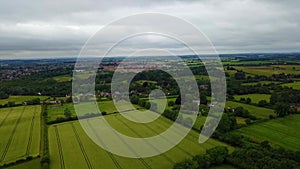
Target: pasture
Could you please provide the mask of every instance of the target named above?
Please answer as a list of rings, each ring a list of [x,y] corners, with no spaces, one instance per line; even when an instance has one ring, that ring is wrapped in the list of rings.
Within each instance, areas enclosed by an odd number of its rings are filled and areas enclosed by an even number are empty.
[[[242,98],[246,98],[244,99],[250,98],[252,103],[257,103],[262,100],[267,100],[265,101],[270,102],[271,95],[269,94],[249,94],[245,95],[234,95],[234,99],[238,101]]]
[[[220,145],[225,145],[224,143],[211,139],[202,144],[197,143],[199,135],[196,131],[191,131],[186,138],[181,141],[177,146],[163,154],[154,157],[134,159],[122,157],[118,156],[104,150],[98,146],[85,134],[78,121],[74,122],[62,123],[61,124],[49,126],[49,142],[51,163],[50,168],[52,169],[63,168],[68,169],[79,168],[83,169],[88,168],[154,168],[163,169],[172,168],[175,163],[179,162],[192,157],[193,155],[200,154],[204,154],[207,149]],[[119,132],[129,136],[142,138],[154,136],[165,131],[173,122],[163,117],[160,117],[154,121],[149,123],[137,123],[130,121],[119,114],[114,114],[106,116],[88,119],[81,121],[89,125],[90,129],[93,131],[103,130],[103,128],[89,124],[98,124],[102,117],[109,122],[109,124]],[[120,148],[130,149],[130,146],[126,145],[122,140],[116,139],[111,140],[112,141],[121,142]],[[98,140],[104,142],[111,138],[104,138],[97,135],[96,136]],[[229,150],[232,151],[232,147],[228,146]],[[176,123],[177,127],[183,127]],[[166,142],[170,138],[164,138]],[[74,144],[70,144],[71,141]]]
[[[286,87],[290,87],[296,90],[300,90],[300,82],[292,82],[294,83],[289,83],[283,84],[280,86]]]
[[[6,108],[0,109],[0,136],[1,134],[0,141],[0,166],[7,163],[13,162],[17,160],[24,159],[30,156],[35,157],[39,155],[40,147],[40,141],[41,121],[40,117],[41,111],[41,106],[18,106],[20,107]]]
[[[238,70],[242,70],[247,73],[254,75],[257,75],[270,76],[273,74],[279,74],[283,73],[288,74],[296,74],[296,75],[300,74],[300,66],[298,65],[270,65],[266,66],[234,66],[234,68]]]
[[[77,115],[75,111],[74,106],[72,103],[68,103],[61,105],[62,104],[49,105],[48,108],[48,117],[47,121],[49,122],[54,121],[58,118],[65,118],[64,113],[65,109],[67,109],[67,108],[71,111],[72,115],[72,117],[76,117]],[[106,112],[107,114],[111,114],[117,112],[118,112],[112,100],[108,101],[105,101],[97,102],[99,110],[102,112]],[[97,113],[100,111],[88,111],[90,110],[90,106],[95,106],[93,102],[81,102],[79,107],[83,113],[79,115],[82,116],[88,113]],[[137,105],[132,105],[136,108],[143,109],[143,108]],[[125,105],[123,107],[122,103],[119,104],[122,106],[122,109],[126,109],[127,110],[129,108],[124,107]]]
[[[267,140],[274,145],[278,145],[284,148],[285,148],[296,151],[300,151],[300,134],[299,130],[300,126],[299,120],[300,122],[300,114],[295,114],[297,115],[290,115],[286,117],[273,120],[257,124],[251,125],[252,126],[242,128],[236,131],[235,132],[248,136],[253,139],[259,141]]]
[[[0,99],[0,103],[1,105],[6,104],[9,102],[15,102],[15,104],[22,104],[23,102],[38,98],[41,98],[39,99],[44,100],[48,98],[48,96],[9,96],[9,98],[5,99]]]
[[[251,86],[260,84],[263,85],[268,85],[274,83],[272,84],[277,84],[281,82],[271,81],[260,81],[258,82],[254,82],[246,83],[242,83],[242,86]]]
[[[72,80],[72,76],[70,75],[60,75],[62,76],[57,76],[53,77],[54,80],[58,82],[68,82]]]
[[[274,110],[266,108],[250,105],[237,102],[229,101],[226,102],[226,107],[234,108],[239,107],[243,107],[243,108],[248,110],[250,114],[258,118],[265,119],[269,119],[270,114],[271,115],[276,116],[276,113],[275,115]]]

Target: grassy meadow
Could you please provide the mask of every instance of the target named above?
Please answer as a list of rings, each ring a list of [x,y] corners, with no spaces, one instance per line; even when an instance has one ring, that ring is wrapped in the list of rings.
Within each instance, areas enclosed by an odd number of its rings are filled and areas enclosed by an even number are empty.
[[[273,74],[279,74],[283,73],[288,74],[296,74],[296,75],[300,74],[300,65],[269,65],[265,66],[234,66],[234,68],[238,70],[242,70],[247,73],[254,75],[270,76]]]
[[[0,103],[1,105],[6,104],[9,102],[15,102],[15,104],[22,104],[23,102],[38,98],[41,98],[39,99],[44,100],[48,98],[48,96],[9,96],[9,98],[5,99],[0,99]]]
[[[239,107],[243,107],[243,108],[248,110],[250,114],[258,118],[265,119],[269,119],[270,114],[271,115],[275,116],[274,110],[266,108],[250,105],[242,103],[230,101],[227,101],[226,103],[226,107],[234,108]]]
[[[250,98],[252,103],[257,103],[262,100],[267,100],[265,101],[270,102],[271,95],[269,94],[248,94],[246,95],[236,95],[235,94],[234,99],[239,101],[241,98],[246,98],[244,99]]]
[[[283,87],[290,87],[296,90],[300,90],[300,82],[292,82],[294,83],[290,83],[282,84]]]

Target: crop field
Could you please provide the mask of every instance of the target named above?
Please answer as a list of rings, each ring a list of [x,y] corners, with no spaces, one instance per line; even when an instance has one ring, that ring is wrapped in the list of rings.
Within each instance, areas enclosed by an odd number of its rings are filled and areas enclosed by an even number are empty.
[[[259,75],[270,76],[273,74],[278,74],[282,73],[289,74],[300,74],[300,66],[298,65],[270,65],[268,66],[237,66],[233,67],[236,68],[238,70],[242,70],[247,73],[255,75]]]
[[[246,98],[244,99],[250,98],[252,103],[257,103],[262,100],[266,100],[268,102],[270,101],[271,95],[267,94],[248,94],[246,95],[236,95],[235,94],[234,99],[239,101],[241,98]]]
[[[243,134],[252,138],[252,139],[260,141],[267,140],[275,145],[278,145],[284,148],[285,148],[296,151],[300,151],[300,134],[299,130],[300,126],[299,120],[300,122],[300,115],[299,114],[295,115],[291,115],[283,118],[279,118],[274,120],[261,123],[252,125],[251,126],[242,128],[234,132],[237,132]]]
[[[204,154],[206,150],[218,145],[225,145],[224,143],[211,139],[202,144],[198,143],[199,134],[194,131],[191,131],[186,138],[181,141],[177,146],[163,154],[148,158],[141,158],[137,159],[121,157],[113,154],[104,150],[98,146],[85,134],[78,121],[74,122],[62,123],[58,125],[52,125],[49,129],[49,142],[51,163],[50,168],[53,169],[62,168],[66,169],[79,168],[85,169],[86,168],[140,168],[138,169],[147,168],[163,168],[161,169],[171,168],[176,163],[192,157],[193,155],[200,154]],[[163,117],[160,117],[153,122],[141,124],[130,121],[119,114],[114,114],[106,116],[82,120],[88,125],[92,131],[101,130],[102,128],[92,127],[98,123],[101,118],[105,118],[113,128],[114,128],[119,132],[132,137],[137,137],[144,138],[153,136],[165,131],[173,122]],[[131,148],[123,142],[124,145],[120,145],[120,148]],[[98,140],[104,142],[105,139],[97,135],[96,136]],[[232,151],[232,147],[228,146],[229,150]],[[74,144],[69,144],[71,140]],[[178,124],[177,123],[178,127],[183,127]],[[165,138],[167,142],[169,138]],[[117,139],[113,141],[119,141]]]
[[[270,115],[276,116],[275,115],[274,110],[266,108],[250,105],[236,102],[231,101],[227,101],[226,103],[226,107],[236,108],[237,107],[241,107],[239,106],[243,107],[243,108],[248,110],[251,115],[253,115],[258,118],[264,119],[268,119]]]
[[[300,90],[300,82],[292,82],[294,83],[290,83],[282,84],[282,86],[286,87],[290,87],[296,90]]]
[[[1,105],[6,104],[10,101],[11,102],[15,102],[15,104],[22,104],[23,102],[38,98],[41,98],[39,99],[43,100],[48,98],[48,96],[10,96],[9,98],[5,99],[0,99],[0,103]]]
[[[16,160],[23,159],[30,156],[35,157],[39,155],[40,147],[40,130],[41,132],[40,123],[40,118],[41,110],[40,106],[18,106],[20,107],[6,108],[0,109],[0,135],[1,133],[0,142],[0,166],[3,164],[16,161]]]

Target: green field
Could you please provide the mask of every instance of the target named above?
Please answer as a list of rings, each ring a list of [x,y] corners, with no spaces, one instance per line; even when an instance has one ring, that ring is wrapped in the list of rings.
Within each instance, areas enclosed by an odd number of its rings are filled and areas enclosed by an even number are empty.
[[[251,125],[252,126],[242,128],[236,131],[237,132],[248,136],[255,140],[261,141],[266,140],[267,140],[275,145],[278,145],[284,148],[285,148],[296,151],[300,151],[300,134],[299,130],[300,126],[299,120],[300,122],[300,115],[298,114],[296,115],[291,115],[287,117],[281,118],[257,124]]]
[[[260,81],[258,82],[244,83],[242,83],[242,86],[249,86],[261,84],[262,85],[267,85],[272,83],[277,84],[281,82],[271,81]]]
[[[271,115],[276,116],[276,113],[275,115],[274,110],[266,108],[259,107],[251,105],[240,103],[239,102],[227,101],[226,103],[226,107],[234,108],[242,106],[245,110],[246,108],[252,116],[253,115],[258,118],[265,119],[269,119],[270,114]]]
[[[247,73],[254,75],[257,75],[270,76],[273,74],[279,74],[283,73],[288,74],[300,74],[300,66],[298,65],[270,65],[266,66],[234,66],[234,68],[238,70],[242,70]]]
[[[20,159],[24,159],[29,156],[35,157],[39,155],[40,147],[40,122],[41,106],[19,106],[21,107],[6,108],[0,109],[0,135],[1,133],[0,142],[0,166],[6,163],[13,162]]]
[[[48,120],[46,121],[50,122],[55,120],[58,118],[64,118],[64,111],[67,107],[72,113],[72,116],[75,117],[76,115],[76,113],[74,107],[72,103],[68,103],[63,105],[59,104],[49,105],[48,108]],[[102,112],[107,112],[107,114],[118,112],[113,102],[114,101],[100,101],[102,102],[97,102],[99,110]],[[92,102],[84,102],[80,103],[80,105],[81,111],[85,113],[81,115],[85,115],[87,113],[99,113],[97,112],[90,112],[88,111],[90,106],[95,106],[93,105],[94,103]],[[135,108],[143,109],[143,108],[137,105],[134,105]],[[122,108],[127,110],[127,108],[123,106]]]
[[[290,87],[296,90],[300,90],[300,82],[292,82],[294,83],[290,83],[282,84],[283,87]]]
[[[267,100],[265,101],[270,102],[271,95],[267,94],[248,94],[246,95],[236,95],[235,94],[234,99],[238,101],[242,98],[246,98],[244,99],[250,98],[252,103],[257,103],[262,100]]]
[[[43,100],[48,98],[48,96],[11,96],[7,99],[0,99],[0,104],[7,104],[8,101],[13,102],[15,102],[15,104],[22,104],[23,102],[38,98],[41,98],[39,99]]]
[[[147,168],[163,168],[161,169],[171,168],[176,163],[192,157],[193,155],[200,154],[204,154],[206,150],[218,145],[224,145],[224,143],[211,139],[202,144],[198,143],[199,134],[194,131],[191,131],[188,136],[175,147],[163,154],[153,157],[141,159],[124,158],[110,153],[102,149],[87,137],[80,125],[78,121],[74,122],[62,123],[58,125],[52,125],[49,129],[49,140],[51,164],[49,168],[54,169],[61,168],[63,165],[65,169],[80,168],[82,169],[87,168],[140,168],[138,169]],[[113,114],[107,116],[89,119],[84,120],[85,123],[90,124],[98,124],[101,119],[99,118],[104,118],[117,130],[122,133],[132,137],[148,137],[156,135],[166,130],[173,122],[163,117],[160,117],[156,120],[152,122],[144,124],[132,122],[126,119],[119,114]],[[91,127],[91,130],[101,130],[101,128],[97,128]],[[118,145],[123,148],[129,148],[125,145]],[[229,147],[229,151],[233,151],[233,147]],[[97,138],[103,141],[101,137],[97,136]],[[71,139],[74,144],[69,144]]]
[[[57,76],[53,77],[54,80],[58,82],[67,82],[72,80],[72,77],[69,75],[60,75],[62,76]]]

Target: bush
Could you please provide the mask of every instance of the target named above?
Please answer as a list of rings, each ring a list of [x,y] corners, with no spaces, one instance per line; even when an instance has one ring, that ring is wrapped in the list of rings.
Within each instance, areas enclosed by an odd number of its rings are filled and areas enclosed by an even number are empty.
[[[175,164],[176,165],[172,168],[177,169],[198,169],[198,167],[199,167],[197,162],[192,160],[187,160],[182,162]]]
[[[173,101],[169,101],[168,104],[168,106],[171,106],[169,107],[174,106],[175,102]]]

